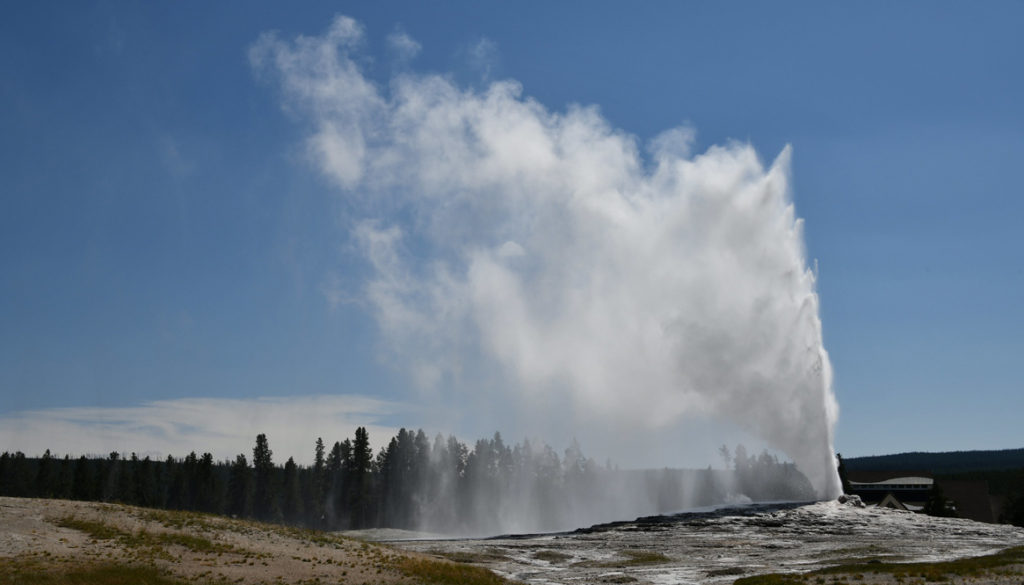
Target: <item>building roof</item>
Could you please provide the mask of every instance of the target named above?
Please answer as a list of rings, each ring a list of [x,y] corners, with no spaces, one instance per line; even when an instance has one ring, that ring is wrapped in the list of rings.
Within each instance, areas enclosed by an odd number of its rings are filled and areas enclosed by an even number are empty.
[[[876,505],[876,507],[894,509],[902,510],[906,511],[908,508],[894,496],[891,493],[886,495],[884,499]]]
[[[920,488],[930,488],[934,482],[933,478],[927,477],[908,476],[904,477],[895,477],[884,480],[871,482],[857,481],[850,480],[851,486],[864,487],[887,487],[891,486],[905,489]]]
[[[933,479],[933,474],[929,472],[917,470],[897,470],[893,471],[847,471],[847,479],[852,483],[874,483],[885,482],[897,478],[924,478]]]

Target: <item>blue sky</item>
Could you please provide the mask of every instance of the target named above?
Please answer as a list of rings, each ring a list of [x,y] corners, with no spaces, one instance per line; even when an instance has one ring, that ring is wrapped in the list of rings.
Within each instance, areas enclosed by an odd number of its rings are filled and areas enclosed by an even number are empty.
[[[522,431],[484,397],[458,415],[431,412],[432,395],[411,392],[409,374],[388,361],[374,307],[357,293],[373,271],[355,252],[349,230],[354,201],[310,157],[305,145],[318,122],[289,97],[277,75],[253,66],[249,50],[271,30],[282,43],[324,34],[338,13],[360,22],[365,33],[354,59],[365,79],[386,93],[396,76],[437,74],[466,92],[485,92],[493,83],[511,79],[548,112],[565,113],[572,104],[595,105],[608,126],[644,144],[680,124],[694,131],[693,153],[734,140],[750,144],[767,164],[791,144],[793,200],[804,223],[808,258],[817,263],[823,337],[833,365],[840,412],[835,448],[848,456],[907,451],[1021,447],[1024,394],[1018,367],[1024,321],[1024,251],[1018,230],[1023,211],[1019,168],[1024,156],[1024,85],[1020,72],[1024,7],[1020,2],[786,3],[588,3],[585,10],[571,3],[309,3],[301,7],[236,3],[155,5],[121,2],[68,2],[11,6],[0,26],[0,418],[8,429],[3,440],[34,450],[29,424],[62,408],[81,409],[67,419],[108,422],[123,407],[147,407],[152,429],[185,399],[210,399],[213,406],[238,412],[289,397],[361,396],[375,399],[352,410],[324,398],[340,414],[315,430],[370,424],[384,432],[401,424],[470,435],[497,429],[516,437]],[[57,452],[73,452],[86,442],[51,434]],[[261,430],[242,417],[232,428],[248,442]],[[392,41],[413,38],[420,50],[405,55]],[[294,444],[313,444],[297,430]]]

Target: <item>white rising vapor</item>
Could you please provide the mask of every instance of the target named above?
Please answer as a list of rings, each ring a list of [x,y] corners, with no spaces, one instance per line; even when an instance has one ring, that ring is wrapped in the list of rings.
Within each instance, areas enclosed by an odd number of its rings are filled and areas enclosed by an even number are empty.
[[[516,404],[537,425],[614,424],[650,436],[695,414],[727,420],[792,457],[823,498],[839,492],[831,443],[838,410],[831,387],[831,368],[822,341],[814,274],[807,268],[801,222],[795,215],[789,191],[789,146],[765,169],[750,144],[732,143],[692,156],[693,131],[686,127],[669,129],[650,143],[648,159],[641,156],[634,137],[610,126],[595,107],[572,106],[558,114],[525,96],[515,81],[497,81],[480,91],[462,89],[441,75],[400,75],[385,89],[371,83],[356,62],[364,31],[353,19],[338,15],[325,35],[286,41],[264,34],[249,52],[254,69],[277,80],[286,106],[313,124],[307,145],[313,161],[355,204],[351,234],[375,272],[364,289],[394,360],[405,365],[422,387],[452,404]],[[569,412],[546,412],[533,404],[567,404]]]

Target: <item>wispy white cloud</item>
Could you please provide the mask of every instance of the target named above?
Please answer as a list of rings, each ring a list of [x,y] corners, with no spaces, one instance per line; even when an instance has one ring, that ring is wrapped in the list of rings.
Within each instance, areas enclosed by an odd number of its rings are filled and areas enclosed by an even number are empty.
[[[327,444],[353,437],[357,426],[366,426],[371,438],[377,443],[388,440],[398,430],[383,422],[406,411],[407,406],[357,395],[311,396],[271,397],[252,399],[192,398],[150,402],[135,406],[58,408],[9,413],[0,417],[0,443],[6,451],[20,450],[30,455],[37,455],[48,449],[56,453],[73,455],[135,452],[142,456],[183,456],[192,451],[212,453],[217,459],[233,458],[238,453],[251,454],[257,433],[266,433],[279,463],[291,456],[301,463],[311,463],[315,438],[322,437]]]
[[[680,448],[659,440],[696,416],[717,416],[791,455],[825,494],[836,489],[831,442],[837,412],[828,357],[823,348],[814,278],[805,261],[802,228],[789,197],[789,147],[766,167],[749,144],[731,143],[694,155],[691,127],[670,128],[650,143],[645,159],[634,137],[609,125],[596,108],[574,106],[558,114],[526,96],[516,81],[496,81],[480,91],[457,87],[448,76],[403,74],[384,90],[367,81],[357,65],[357,46],[336,30],[362,30],[340,16],[324,36],[285,41],[266,35],[253,46],[254,65],[279,79],[286,107],[313,122],[310,153],[318,167],[352,199],[351,234],[374,273],[363,288],[393,358],[424,388],[452,409],[471,409],[496,427],[557,432],[568,428],[599,449],[627,436],[667,455]],[[470,54],[492,63],[493,44],[483,41]]]
[[[467,47],[466,54],[469,65],[478,72],[484,81],[490,81],[493,69],[497,68],[498,60],[498,48],[496,43],[490,39],[482,37]]]
[[[418,55],[421,49],[421,45],[404,31],[401,27],[397,27],[387,38],[389,48],[395,57],[400,61],[409,61]]]

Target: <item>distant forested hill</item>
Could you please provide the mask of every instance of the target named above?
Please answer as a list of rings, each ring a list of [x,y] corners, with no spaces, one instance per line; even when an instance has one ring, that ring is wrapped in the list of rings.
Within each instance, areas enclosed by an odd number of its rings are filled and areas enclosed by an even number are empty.
[[[958,474],[968,472],[1012,470],[1024,468],[1024,448],[1003,450],[939,452],[935,453],[915,452],[876,456],[847,458],[842,459],[848,471],[875,470],[879,471],[898,470],[906,470],[927,471],[937,475]]]

